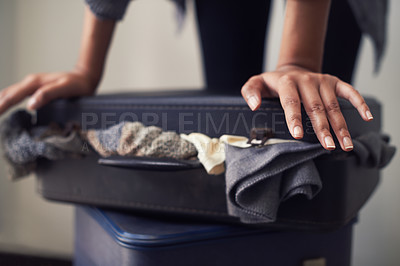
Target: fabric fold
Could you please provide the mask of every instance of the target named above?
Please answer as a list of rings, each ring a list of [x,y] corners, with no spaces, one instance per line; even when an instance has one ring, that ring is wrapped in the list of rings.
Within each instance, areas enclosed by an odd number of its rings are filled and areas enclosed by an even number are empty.
[[[254,148],[242,149],[226,145],[226,193],[228,205],[228,213],[239,218],[243,223],[266,223],[275,221],[278,209],[280,203],[295,195],[302,194],[311,199],[321,190],[322,184],[317,170],[312,159],[329,152],[322,148],[319,143],[313,144],[302,142],[288,142],[275,144]]]
[[[0,127],[0,141],[2,148],[3,156],[8,164],[8,172],[10,179],[14,180],[30,174],[36,169],[36,163],[38,159],[43,158],[51,160],[60,160],[69,157],[79,157],[88,152],[83,149],[83,143],[77,131],[72,131],[64,134],[62,129],[51,127],[34,127],[32,116],[25,111],[20,110],[13,113],[6,119],[2,123]]]
[[[283,143],[275,142],[275,144],[264,146],[257,148],[241,149],[228,145],[226,147],[226,194],[229,214],[238,217],[245,223],[268,223],[276,220],[279,207],[281,203],[297,195],[302,195],[311,200],[322,189],[322,185],[319,174],[315,166],[313,159],[330,152],[323,149],[319,143],[315,144],[303,142],[289,142]],[[351,153],[357,157],[359,163],[362,167],[375,168],[381,168],[387,165],[394,156],[396,148],[389,144],[389,137],[375,132],[370,132],[353,139],[354,148]]]
[[[190,159],[198,154],[194,145],[188,141],[182,138],[175,132],[169,131],[163,132],[161,128],[154,126],[145,126],[140,122],[122,122],[106,129],[99,129],[89,130],[83,133],[93,149],[103,157],[108,157],[113,155],[126,156],[137,156],[159,158]]]

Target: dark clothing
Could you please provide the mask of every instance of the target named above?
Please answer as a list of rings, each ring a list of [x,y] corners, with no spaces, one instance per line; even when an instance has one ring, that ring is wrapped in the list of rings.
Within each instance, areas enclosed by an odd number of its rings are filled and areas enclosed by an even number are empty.
[[[200,36],[201,40],[207,88],[214,93],[238,94],[242,85],[252,76],[263,72],[263,64],[266,32],[269,18],[270,0],[250,0],[245,3],[237,1],[225,0],[214,1],[210,0],[200,0],[195,2]],[[355,64],[357,57],[362,33],[371,37],[375,47],[375,69],[378,70],[385,46],[386,34],[386,23],[388,0],[333,0],[329,17],[322,72],[331,74],[351,84]],[[96,15],[101,18],[120,20],[130,0],[85,0]],[[180,14],[185,13],[185,0],[173,0],[176,4]]]

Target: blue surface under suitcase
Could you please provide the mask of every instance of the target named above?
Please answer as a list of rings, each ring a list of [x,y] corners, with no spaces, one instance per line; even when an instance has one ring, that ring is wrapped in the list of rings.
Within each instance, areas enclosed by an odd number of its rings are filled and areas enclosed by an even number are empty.
[[[352,234],[354,220],[338,230],[323,232],[305,232],[273,231],[263,228],[254,228],[213,223],[195,223],[172,218],[164,219],[154,219],[121,212],[109,211],[97,208],[85,207],[77,207],[76,218],[75,253],[75,262],[76,266],[101,265],[130,265],[134,266],[171,265],[177,266],[182,265],[233,265],[270,265],[277,266],[316,265],[343,266],[350,265]]]

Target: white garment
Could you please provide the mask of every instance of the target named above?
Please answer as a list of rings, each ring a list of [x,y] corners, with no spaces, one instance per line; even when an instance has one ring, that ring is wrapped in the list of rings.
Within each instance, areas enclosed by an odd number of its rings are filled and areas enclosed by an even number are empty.
[[[243,148],[248,148],[252,146],[251,144],[248,144],[248,138],[242,136],[228,135],[223,135],[219,138],[211,138],[201,133],[192,133],[188,135],[184,134],[179,135],[181,138],[192,143],[196,147],[198,154],[197,156],[199,160],[205,168],[208,174],[215,175],[221,174],[225,172],[225,168],[224,164],[225,160],[225,143],[236,147]],[[297,141],[295,140],[288,140],[272,138],[268,139],[264,145],[268,145],[286,142]]]

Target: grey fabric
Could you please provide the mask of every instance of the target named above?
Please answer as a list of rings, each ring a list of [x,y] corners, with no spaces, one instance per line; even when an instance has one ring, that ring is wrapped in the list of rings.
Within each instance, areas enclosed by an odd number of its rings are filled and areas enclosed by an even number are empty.
[[[322,148],[320,144],[312,144],[304,142],[289,142],[269,145],[258,148],[241,149],[228,145],[226,147],[226,188],[228,207],[228,213],[233,216],[239,217],[242,222],[247,223],[265,223],[275,221],[279,205],[283,201],[295,195],[304,194],[307,198],[311,199],[319,192],[322,187],[318,172],[312,160],[312,159],[328,152]]]
[[[108,156],[117,154],[117,149],[119,145],[119,141],[122,135],[122,129],[125,124],[126,123],[120,123],[107,129],[101,130],[93,130],[95,134],[94,134],[96,142],[92,141],[90,137],[89,136],[88,140],[91,145],[97,152],[103,156]],[[94,143],[98,143],[101,145],[94,145]]]
[[[319,192],[322,186],[319,174],[314,164],[313,159],[328,152],[319,145],[302,142],[291,142],[271,145],[259,148],[242,149],[227,145],[226,150],[226,193],[228,205],[228,213],[233,216],[239,217],[243,223],[266,223],[275,221],[280,203],[296,195],[304,195],[310,200]],[[372,168],[381,168],[387,165],[394,156],[396,148],[390,145],[388,137],[375,132],[371,132],[353,139],[354,148],[352,153],[357,156],[360,166]]]
[[[52,125],[41,127],[35,127],[32,121],[33,119],[31,115],[25,111],[16,111],[4,120],[0,126],[0,142],[3,152],[3,156],[8,164],[9,175],[11,179],[17,179],[28,175],[36,170],[36,163],[38,159],[43,158],[51,160],[61,160],[68,157],[78,158],[91,152],[86,142],[86,139],[94,150],[102,156],[118,155],[125,156],[164,157],[179,159],[191,159],[197,155],[197,150],[193,144],[183,139],[174,132],[162,132],[162,129],[154,126],[145,127],[141,122],[123,122],[107,129],[93,130],[86,132],[81,132],[80,128],[74,126],[70,127],[68,122],[65,129],[63,129],[56,125]]]
[[[348,0],[350,6],[362,31],[367,35],[370,36],[374,44],[375,52],[375,71],[379,70],[380,63],[384,52],[386,41],[387,16],[388,6],[388,0]],[[94,14],[101,19],[121,20],[125,13],[130,0],[85,0]],[[186,11],[186,0],[170,0],[176,3],[178,25],[180,29],[182,26]]]
[[[353,140],[354,147],[353,151],[356,155],[360,164],[365,167],[376,168],[382,168],[386,166],[390,162],[394,155],[396,151],[395,147],[389,144],[389,136],[381,134],[374,132],[369,132]]]
[[[3,153],[3,156],[8,164],[9,176],[12,179],[17,179],[33,172],[36,168],[36,161],[40,158],[46,158],[52,160],[59,160],[68,157],[77,157],[86,152],[82,150],[83,144],[77,132],[72,132],[66,136],[57,135],[47,136],[48,127],[33,127],[32,116],[25,111],[16,111],[3,121],[0,127],[0,141]]]
[[[375,71],[379,70],[381,59],[383,55],[386,43],[387,16],[388,8],[388,0],[348,0],[350,6],[362,31],[367,35],[370,36],[373,42],[375,50]]]
[[[138,156],[160,158],[164,157],[178,159],[190,159],[197,155],[197,150],[193,144],[183,139],[175,132],[169,131],[163,132],[161,128],[154,126],[145,126],[140,122],[122,122],[107,129],[90,130],[86,133],[86,138],[95,151],[97,151],[101,156],[106,157],[113,155],[128,156]]]
[[[85,1],[95,16],[101,19],[120,20],[122,19],[125,13],[127,8],[130,1],[131,0],[85,0]]]

